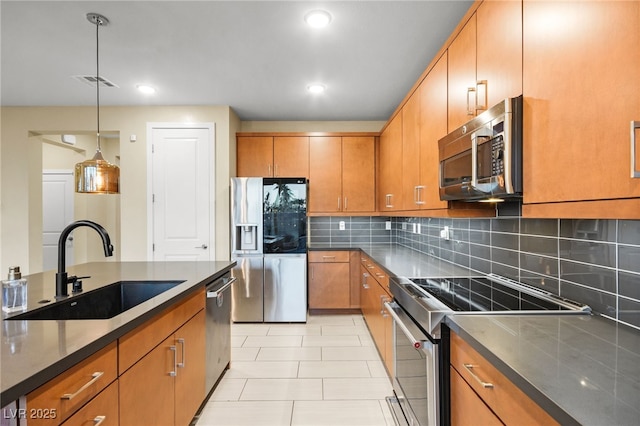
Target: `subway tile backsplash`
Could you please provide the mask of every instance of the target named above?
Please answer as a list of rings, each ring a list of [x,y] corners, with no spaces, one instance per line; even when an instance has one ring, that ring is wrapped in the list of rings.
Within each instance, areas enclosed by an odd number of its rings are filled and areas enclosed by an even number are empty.
[[[358,217],[310,217],[310,240],[314,243],[351,246],[380,243],[396,243],[483,273],[494,273],[514,279],[576,301],[589,304],[593,311],[640,329],[640,221],[626,220],[538,219],[506,216],[489,219],[478,219]],[[440,239],[440,232],[447,225],[450,230],[450,240]],[[384,224],[391,221],[391,230],[386,230]],[[414,233],[414,224],[419,224],[420,231]],[[340,222],[344,222],[345,231],[340,230]]]

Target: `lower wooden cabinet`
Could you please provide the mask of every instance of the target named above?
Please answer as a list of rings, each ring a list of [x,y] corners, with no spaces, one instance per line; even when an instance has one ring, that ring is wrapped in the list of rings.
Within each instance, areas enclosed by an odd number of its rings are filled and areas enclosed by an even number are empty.
[[[119,380],[120,384],[119,402],[120,408],[120,422],[122,426],[143,424],[164,425],[188,425],[205,398],[205,312],[201,309],[199,312],[121,375]]]
[[[359,251],[337,250],[329,251],[310,251],[308,255],[309,270],[308,283],[309,305],[310,311],[333,310],[352,311],[356,312],[360,309],[359,276]]]
[[[62,424],[65,426],[87,426],[91,425],[110,426],[116,426],[119,424],[118,401],[118,381],[115,381],[66,421]]]
[[[385,312],[384,303],[393,299],[388,291],[388,276],[382,272],[381,268],[370,260],[369,258],[363,255],[361,269],[361,292],[360,296],[362,313],[366,322],[375,344],[391,378],[393,371],[393,319]]]
[[[450,367],[451,385],[451,426],[476,424],[535,425],[559,425],[554,419],[489,362],[458,335],[451,331]]]
[[[27,402],[26,419],[29,425],[59,425],[85,404],[93,399],[104,389],[117,379],[117,346],[114,342],[60,375],[26,395]]]

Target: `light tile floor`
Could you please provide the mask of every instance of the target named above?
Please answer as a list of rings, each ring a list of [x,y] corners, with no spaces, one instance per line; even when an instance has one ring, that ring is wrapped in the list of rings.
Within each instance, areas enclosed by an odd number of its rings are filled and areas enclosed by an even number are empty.
[[[307,324],[233,324],[231,365],[201,413],[197,426],[271,425],[348,426],[393,426],[394,422],[384,398],[392,394],[392,388],[384,367],[361,315],[309,316]]]

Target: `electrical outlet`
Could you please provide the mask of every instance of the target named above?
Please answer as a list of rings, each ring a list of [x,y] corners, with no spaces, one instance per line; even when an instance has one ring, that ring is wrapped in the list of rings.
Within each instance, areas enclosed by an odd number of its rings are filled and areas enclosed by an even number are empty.
[[[344,231],[346,229],[345,225],[345,221],[339,221],[339,230]]]
[[[386,221],[385,224],[385,230],[391,230],[391,223],[392,225],[391,221]]]
[[[417,233],[420,234],[421,232],[421,225],[419,222],[417,225]]]
[[[407,223],[403,222],[402,225],[402,230],[405,231],[407,230]]]
[[[450,240],[451,237],[450,233],[451,234],[448,226],[445,226],[443,230],[440,231],[440,237],[446,240]]]
[[[418,224],[414,223],[412,225],[412,232],[415,234],[417,231],[417,225]]]

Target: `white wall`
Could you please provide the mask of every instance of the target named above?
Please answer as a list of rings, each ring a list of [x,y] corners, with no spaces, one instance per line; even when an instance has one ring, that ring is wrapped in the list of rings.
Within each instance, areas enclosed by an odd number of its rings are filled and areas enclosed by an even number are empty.
[[[95,130],[95,107],[3,107],[1,111],[2,121],[0,147],[1,154],[0,173],[0,273],[12,265],[20,265],[25,273],[33,273],[41,270],[42,212],[42,142],[32,134],[90,133]],[[216,257],[220,260],[229,259],[229,211],[230,146],[232,139],[235,152],[235,133],[239,127],[239,121],[233,111],[227,106],[204,106],[200,107],[101,107],[101,127],[105,132],[115,131],[121,134],[119,144],[121,175],[121,193],[119,197],[121,215],[120,232],[112,237],[119,240],[120,248],[119,258],[124,261],[147,260],[147,216],[146,195],[147,188],[146,139],[146,122],[212,122],[216,123],[215,152],[216,187],[213,194],[216,198]],[[131,134],[137,135],[137,143],[128,142]]]

